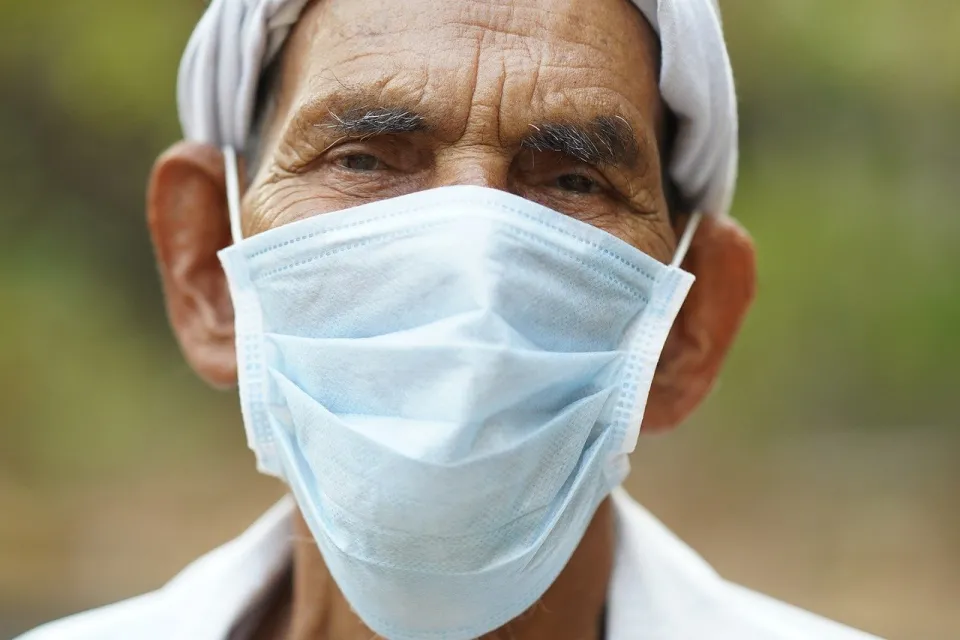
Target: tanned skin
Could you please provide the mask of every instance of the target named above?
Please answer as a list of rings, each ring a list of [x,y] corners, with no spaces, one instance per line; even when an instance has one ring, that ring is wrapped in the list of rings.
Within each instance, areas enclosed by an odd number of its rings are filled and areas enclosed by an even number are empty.
[[[511,192],[608,231],[662,262],[670,261],[687,218],[684,211],[669,211],[661,163],[665,115],[658,89],[659,54],[656,36],[635,7],[625,0],[363,0],[319,0],[308,5],[284,50],[272,109],[242,201],[242,232],[250,236],[302,218],[444,185],[478,185]],[[153,169],[148,199],[148,219],[162,277],[170,320],[188,362],[212,386],[236,385],[233,309],[216,252],[230,243],[223,160],[218,148],[182,141],[161,155]],[[747,235],[729,218],[713,215],[702,223],[683,267],[698,277],[664,348],[643,421],[644,432],[669,429],[683,420],[707,394],[752,298],[755,278],[754,251]],[[611,504],[603,502],[568,565],[537,604],[509,624],[484,636],[484,640],[598,640],[614,558],[615,530]],[[260,640],[370,640],[375,636],[352,611],[327,570],[303,520],[298,515],[291,579],[279,585],[256,637]]]

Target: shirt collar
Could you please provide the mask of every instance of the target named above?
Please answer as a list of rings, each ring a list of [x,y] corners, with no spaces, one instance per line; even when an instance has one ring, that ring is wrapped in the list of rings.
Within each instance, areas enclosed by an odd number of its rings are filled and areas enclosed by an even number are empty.
[[[622,489],[616,489],[612,495],[617,536],[614,568],[610,583],[606,616],[607,640],[636,640],[658,637],[655,629],[675,629],[697,604],[690,600],[702,598],[704,585],[722,584],[713,569]],[[195,611],[197,594],[218,594],[204,605],[204,614],[184,621],[175,637],[221,640],[227,638],[237,623],[266,597],[289,566],[292,556],[293,519],[296,507],[293,498],[286,495],[239,537],[192,563],[164,588],[173,605]]]
[[[172,603],[176,610],[197,610],[196,598],[200,594],[217,594],[205,602],[202,615],[185,617],[179,632],[170,637],[218,640],[228,638],[231,631],[247,612],[265,598],[288,567],[292,559],[293,518],[296,506],[292,497],[286,496],[273,506],[239,537],[195,561],[163,588],[175,598],[184,601]]]

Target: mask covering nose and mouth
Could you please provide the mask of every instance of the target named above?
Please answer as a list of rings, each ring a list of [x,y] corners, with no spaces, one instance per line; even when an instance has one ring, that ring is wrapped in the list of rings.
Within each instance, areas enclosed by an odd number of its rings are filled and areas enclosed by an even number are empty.
[[[695,226],[690,224],[673,263],[666,266],[606,232],[511,194],[473,186],[443,187],[314,217],[241,239],[235,158],[228,148],[228,189],[235,244],[220,252],[235,308],[240,399],[246,431],[260,470],[286,480],[338,586],[364,623],[387,640],[468,640],[498,628],[530,607],[548,588],[572,556],[598,505],[627,474],[659,354],[694,277],[678,268]]]

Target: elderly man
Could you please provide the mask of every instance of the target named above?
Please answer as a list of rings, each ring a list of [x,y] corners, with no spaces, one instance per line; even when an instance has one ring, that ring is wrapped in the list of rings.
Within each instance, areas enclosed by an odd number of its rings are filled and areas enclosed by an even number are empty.
[[[216,387],[239,385],[243,421],[260,470],[283,479],[294,496],[279,503],[241,537],[199,560],[155,593],[49,625],[25,636],[30,639],[300,640],[531,639],[568,640],[851,639],[865,635],[727,583],[619,489],[640,430],[667,430],[687,417],[709,390],[753,294],[755,260],[748,236],[727,216],[736,166],[736,106],[717,7],[712,0],[403,0],[213,0],[191,40],[180,71],[179,104],[186,138],[159,158],[151,178],[148,214],[172,324],[191,367]]]

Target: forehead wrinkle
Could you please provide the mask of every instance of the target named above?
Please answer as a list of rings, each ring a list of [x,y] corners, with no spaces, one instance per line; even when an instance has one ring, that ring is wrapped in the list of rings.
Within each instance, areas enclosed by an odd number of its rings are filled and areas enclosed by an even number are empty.
[[[658,121],[656,83],[648,104],[647,96],[627,89],[654,75],[657,60],[645,60],[646,38],[638,38],[636,24],[645,21],[632,5],[617,16],[625,19],[603,32],[595,19],[575,23],[568,6],[545,8],[534,2],[479,2],[472,0],[437,14],[417,2],[408,7],[418,19],[414,23],[429,23],[431,14],[439,18],[440,34],[435,26],[432,31],[438,38],[425,48],[423,37],[402,37],[408,30],[398,29],[396,20],[388,20],[389,10],[368,21],[341,11],[352,5],[319,1],[313,6],[329,8],[327,14],[300,35],[305,47],[300,58],[299,91],[302,98],[285,111],[280,130],[285,140],[336,134],[334,129],[318,125],[330,124],[330,112],[341,115],[351,110],[402,109],[421,115],[423,124],[439,138],[452,143],[469,123],[461,120],[471,111],[457,97],[457,106],[444,101],[445,90],[438,91],[434,76],[444,78],[443,86],[459,78],[453,65],[441,64],[435,71],[439,52],[449,47],[461,54],[456,41],[475,40],[478,31],[494,36],[486,43],[501,66],[506,51],[519,50],[532,63],[527,83],[520,80],[525,74],[511,62],[492,107],[500,106],[499,137],[508,146],[517,145],[527,132],[526,122],[565,122],[572,116],[575,120],[604,113],[625,113],[644,144],[648,121]],[[580,138],[601,147],[615,140],[609,136]],[[515,29],[519,22],[536,21],[531,33]],[[624,65],[637,70],[638,76],[625,77]],[[607,94],[612,89],[615,96],[590,96],[595,92]],[[402,65],[395,54],[404,51]],[[350,78],[352,87],[341,81]],[[520,97],[513,87],[522,88]]]
[[[570,0],[554,3],[558,6],[546,6],[541,2],[519,2],[515,0],[505,2],[470,0],[459,4],[459,11],[445,20],[443,24],[470,30],[481,30],[495,36],[503,36],[492,41],[500,45],[506,39],[538,39],[544,42],[554,42],[576,47],[575,59],[591,58],[604,60],[621,59],[626,55],[636,58],[638,54],[651,58],[653,63],[648,71],[655,73],[659,56],[659,41],[640,11],[633,3],[614,0],[618,19],[612,24],[608,20],[602,25],[583,12],[582,0]]]

